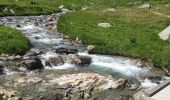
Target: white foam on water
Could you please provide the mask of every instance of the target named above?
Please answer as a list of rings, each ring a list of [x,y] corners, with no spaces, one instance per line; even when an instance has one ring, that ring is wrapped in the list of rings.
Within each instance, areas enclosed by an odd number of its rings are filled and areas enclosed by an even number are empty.
[[[12,75],[18,72],[15,71],[12,71],[6,68],[4,68],[4,73],[7,75]]]
[[[53,51],[49,51],[44,54],[41,54],[41,58],[44,59],[48,60],[49,58],[54,57],[58,57],[58,54]]]
[[[146,79],[142,81],[141,84],[142,88],[147,89],[148,89],[151,88],[149,89],[153,88],[159,84],[157,84],[150,81],[152,80]]]
[[[150,68],[143,67],[143,68],[137,66],[139,65],[134,63],[137,61],[127,58],[123,57],[119,57],[113,56],[115,57],[111,57],[104,55],[97,55],[85,53],[79,53],[79,55],[88,56],[92,58],[92,62],[91,65],[97,67],[106,68],[110,69],[114,72],[122,74],[127,76],[134,77],[138,77],[142,75],[144,75],[149,72],[149,70]]]
[[[31,28],[31,30],[35,28],[36,27],[32,24],[28,25],[27,25],[20,28],[18,29],[26,30],[30,30]]]
[[[34,39],[33,42],[38,43],[45,44],[49,45],[47,44],[51,45],[54,44],[59,43],[64,39],[60,38],[51,38],[53,39],[47,38],[43,38],[41,39]]]
[[[40,54],[42,55],[40,56],[42,61],[42,63],[45,67],[45,61],[49,60],[49,58],[58,57],[58,54],[53,51],[48,51],[48,52],[44,54]],[[51,67],[47,66],[44,68],[49,69],[67,69],[72,68],[75,66],[73,64],[65,63],[64,64],[64,65],[53,66]]]

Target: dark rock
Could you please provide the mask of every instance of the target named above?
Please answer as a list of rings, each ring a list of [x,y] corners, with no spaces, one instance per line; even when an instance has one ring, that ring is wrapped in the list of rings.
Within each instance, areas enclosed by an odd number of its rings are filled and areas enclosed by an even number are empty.
[[[158,82],[162,80],[162,76],[160,75],[156,75],[158,76],[152,76],[148,77],[148,79],[155,83],[159,84],[161,82]]]
[[[79,63],[79,65],[84,66],[85,65],[89,65],[91,62],[91,57],[83,56],[79,56],[80,61],[81,59],[81,63]]]
[[[4,95],[0,94],[0,100],[3,100],[3,96]]]
[[[34,58],[30,60],[24,60],[26,61],[22,62],[22,66],[23,64],[25,68],[26,67],[29,71],[30,70],[42,69],[43,67],[41,60],[38,58]]]
[[[3,71],[4,66],[0,64],[0,74],[1,76],[4,72]]]
[[[45,63],[48,65],[55,65],[53,66],[63,65],[64,63],[63,58],[61,56],[57,56],[59,57],[49,58],[49,60]]]
[[[72,49],[62,48],[58,48],[57,50],[56,48],[56,53],[57,53],[64,54],[62,53],[67,54],[75,54],[79,51],[76,49]]]
[[[22,26],[18,24],[15,26],[20,27]]]
[[[52,67],[51,63],[49,61],[45,61],[45,66],[47,66]]]

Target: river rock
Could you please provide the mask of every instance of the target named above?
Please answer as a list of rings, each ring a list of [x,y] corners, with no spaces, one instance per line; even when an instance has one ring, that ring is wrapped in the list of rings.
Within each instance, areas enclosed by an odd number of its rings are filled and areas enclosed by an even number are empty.
[[[54,20],[53,16],[49,16],[47,19],[47,21],[53,21]]]
[[[22,62],[22,65],[28,69],[29,70],[31,70],[42,69],[43,67],[41,60],[38,58],[34,58],[30,60],[26,60]]]
[[[68,54],[70,55],[66,56],[66,58],[65,58],[67,63],[76,64],[77,64],[77,65],[81,63],[81,61],[79,57],[77,55],[73,54]]]
[[[89,45],[86,47],[86,51],[88,51],[88,52],[94,49],[96,47],[93,45]]]
[[[3,73],[3,70],[4,66],[0,64],[0,75],[4,74]]]
[[[15,56],[10,56],[6,59],[11,60],[15,60]]]
[[[125,86],[128,81],[125,79],[122,78],[118,79],[115,83],[115,84],[113,88],[116,89],[120,88]]]
[[[15,92],[11,90],[5,90],[5,88],[3,92],[4,94],[5,95],[10,98],[15,96]]]
[[[49,61],[45,61],[45,66],[52,67],[51,63]]]
[[[49,58],[49,59],[46,63],[47,66],[52,66],[50,65],[56,66],[65,64],[64,63],[63,58],[61,56],[57,56],[59,57]]]
[[[8,57],[0,57],[0,60],[5,61],[9,60],[6,58]]]
[[[75,54],[79,51],[76,49],[72,49],[62,48],[58,48],[58,50],[57,48],[55,52],[57,53],[64,54],[68,54],[66,55],[71,54]]]
[[[89,65],[91,62],[91,57],[85,56],[78,56],[81,62],[80,61],[79,65],[84,66],[85,65]]]
[[[75,43],[82,44],[82,40],[78,37],[76,37]]]
[[[38,53],[36,54],[41,54],[42,52],[40,49],[36,48],[32,48],[31,51]]]
[[[36,56],[38,54],[34,51],[30,51],[26,52],[27,53],[23,56]]]
[[[109,23],[98,23],[98,26],[104,28],[109,28],[113,26]]]

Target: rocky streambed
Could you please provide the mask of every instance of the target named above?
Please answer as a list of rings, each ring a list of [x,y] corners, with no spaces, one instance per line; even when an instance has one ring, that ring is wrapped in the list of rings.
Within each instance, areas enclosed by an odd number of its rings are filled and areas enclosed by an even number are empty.
[[[125,57],[112,56],[104,55],[88,54],[88,51],[95,47],[91,45],[86,47],[87,46],[81,45],[82,41],[78,38],[75,40],[71,40],[68,36],[58,32],[57,29],[57,22],[60,16],[69,11],[64,9],[63,8],[63,12],[55,14],[50,15],[32,16],[20,16],[0,17],[0,24],[12,27],[22,31],[29,39],[31,44],[31,48],[23,55],[14,55],[0,54],[0,100],[7,99],[17,100],[21,99],[26,100],[71,100],[69,99],[78,100],[82,99],[101,100],[132,100],[133,95],[137,92],[144,89],[149,89],[159,84],[169,77],[164,76],[164,72],[153,68],[152,65],[144,61],[137,59],[133,59]]]

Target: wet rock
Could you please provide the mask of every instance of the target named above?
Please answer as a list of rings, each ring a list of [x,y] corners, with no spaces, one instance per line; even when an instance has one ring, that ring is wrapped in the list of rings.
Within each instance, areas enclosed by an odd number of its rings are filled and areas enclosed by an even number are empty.
[[[66,62],[68,63],[75,64],[79,65],[81,62],[80,58],[76,55],[74,54],[68,54],[70,55],[66,56]]]
[[[117,89],[123,87],[126,85],[128,81],[125,79],[119,78],[121,79],[118,79],[115,83],[114,87],[112,88]]]
[[[98,26],[104,28],[109,28],[113,26],[109,23],[98,23]]]
[[[91,64],[91,57],[83,56],[78,56],[81,62],[81,63],[78,64],[82,66]]]
[[[156,75],[158,76],[149,76],[148,79],[155,83],[159,84],[160,82],[163,78],[161,75]]]
[[[36,56],[37,54],[37,53],[33,51],[30,51],[26,52],[27,53],[23,56]]]
[[[45,66],[52,67],[51,63],[49,61],[45,61]]]
[[[42,52],[40,49],[36,48],[32,48],[31,51],[38,53],[36,54],[41,54]]]
[[[57,48],[55,52],[57,53],[64,54],[75,54],[79,51],[76,49],[72,49],[62,48],[58,48],[58,50]]]
[[[18,24],[16,26],[20,28],[22,26]]]
[[[42,69],[43,67],[41,60],[38,58],[34,58],[30,60],[26,60],[22,62],[22,65],[28,69],[29,70],[31,70]]]
[[[56,66],[65,64],[64,63],[63,58],[61,56],[57,56],[59,57],[49,58],[49,59],[46,63],[46,65],[51,66],[52,65]]]
[[[1,76],[4,72],[3,71],[4,66],[0,64],[0,74]]]

